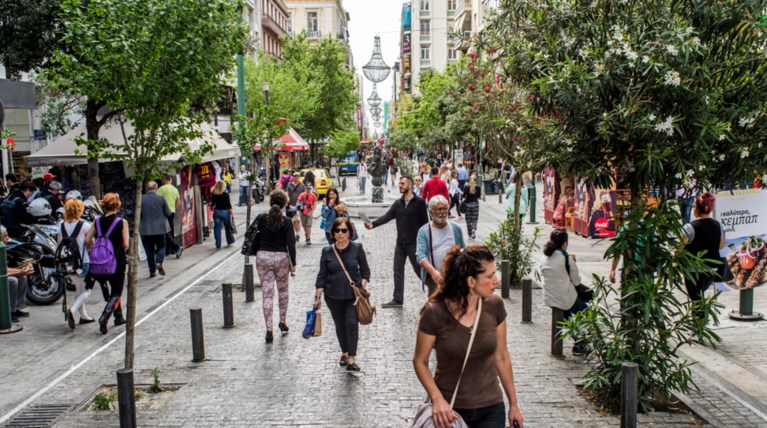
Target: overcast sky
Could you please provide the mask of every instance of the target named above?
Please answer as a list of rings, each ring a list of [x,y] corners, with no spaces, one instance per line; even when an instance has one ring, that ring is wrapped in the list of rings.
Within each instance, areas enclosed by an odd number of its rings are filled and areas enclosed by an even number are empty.
[[[362,68],[370,59],[373,51],[374,37],[378,34],[381,38],[381,45],[382,55],[386,64],[391,67],[399,60],[400,19],[402,6],[406,0],[343,0],[343,7],[349,12],[350,18],[349,25],[350,43],[357,72],[362,73]],[[378,92],[383,101],[391,101],[393,88],[392,72],[389,77],[378,86]],[[368,98],[372,91],[372,82],[365,79],[364,86],[364,99]]]

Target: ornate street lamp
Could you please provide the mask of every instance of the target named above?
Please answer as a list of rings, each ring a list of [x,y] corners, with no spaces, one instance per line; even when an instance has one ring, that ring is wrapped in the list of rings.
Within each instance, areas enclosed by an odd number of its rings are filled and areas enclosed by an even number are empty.
[[[374,41],[374,50],[371,59],[366,65],[362,67],[363,73],[367,79],[375,83],[379,83],[386,79],[391,71],[390,67],[385,63],[381,54],[380,40],[380,36],[375,36]]]
[[[367,99],[368,103],[371,107],[375,107],[380,106],[381,102],[382,104],[382,100],[380,97],[377,93],[377,87],[375,83],[374,82],[373,89],[371,96]]]

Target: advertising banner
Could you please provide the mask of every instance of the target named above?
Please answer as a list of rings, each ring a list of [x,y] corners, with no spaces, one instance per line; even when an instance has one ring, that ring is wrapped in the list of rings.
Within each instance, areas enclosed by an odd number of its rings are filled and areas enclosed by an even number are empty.
[[[767,230],[767,190],[750,189],[731,192],[725,191],[717,193],[716,206],[714,216],[721,224],[725,232],[728,244],[720,253],[725,259],[727,272],[724,276],[730,286],[740,289],[753,288],[767,283],[767,245],[765,241]]]

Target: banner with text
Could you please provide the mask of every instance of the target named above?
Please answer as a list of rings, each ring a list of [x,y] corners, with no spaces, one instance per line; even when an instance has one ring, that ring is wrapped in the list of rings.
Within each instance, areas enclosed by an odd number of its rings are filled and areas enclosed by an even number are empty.
[[[743,191],[735,191],[733,195],[729,190],[717,193],[715,218],[721,223],[725,230],[728,240],[752,236],[758,236],[767,232],[767,190],[752,189]]]

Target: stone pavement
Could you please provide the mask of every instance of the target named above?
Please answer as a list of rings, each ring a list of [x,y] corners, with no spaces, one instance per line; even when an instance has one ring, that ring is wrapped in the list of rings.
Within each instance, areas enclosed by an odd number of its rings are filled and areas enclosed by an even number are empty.
[[[315,228],[311,247],[299,242],[297,274],[290,283],[289,334],[266,346],[259,288],[254,303],[244,303],[244,292],[234,293],[235,328],[224,330],[220,287],[223,282],[240,283],[243,259],[239,254],[240,237],[232,248],[216,251],[209,240],[186,251],[182,258],[168,262],[169,277],[148,281],[146,268],[142,265],[136,348],[135,383],[148,385],[152,380],[151,370],[158,367],[162,384],[175,384],[180,388],[149,404],[139,403],[138,426],[252,426],[407,427],[425,394],[412,369],[412,357],[419,306],[426,299],[412,270],[406,274],[406,303],[403,309],[380,309],[392,296],[391,266],[395,227],[393,223],[370,232],[360,228],[360,239],[367,251],[372,271],[370,288],[380,312],[372,325],[360,327],[359,375],[351,375],[337,366],[339,353],[329,312],[323,308],[323,337],[301,339],[305,311],[310,308],[323,234]],[[4,390],[0,395],[0,424],[29,411],[51,405],[63,411],[54,424],[61,427],[118,426],[117,412],[93,412],[79,408],[102,384],[115,384],[115,371],[122,367],[123,347],[122,328],[111,328],[108,336],[99,335],[96,328],[81,328],[69,333],[57,308],[32,308],[33,317],[24,320],[25,332],[0,337],[0,380]],[[549,357],[550,310],[543,304],[542,290],[536,289],[533,296],[533,324],[521,324],[521,290],[513,290],[506,304],[508,315],[508,338],[520,406],[528,427],[557,426],[618,426],[619,418],[602,414],[579,394],[575,385],[587,370],[582,358],[570,356],[571,341],[565,343],[565,360]],[[695,346],[684,351],[702,363],[694,371],[702,390],[688,397],[689,404],[713,426],[767,426],[763,403],[767,403],[761,384],[766,364],[759,357],[767,354],[760,322],[719,330],[725,342],[716,352]],[[585,275],[605,273],[610,267],[600,259],[608,243],[571,237],[571,246]],[[189,308],[203,308],[206,362],[191,363]],[[504,214],[494,195],[481,204],[478,241],[487,236]],[[701,422],[685,414],[653,413],[639,416],[642,426],[681,426]],[[737,306],[736,292],[721,296],[728,310]],[[92,316],[100,313],[100,300],[92,296],[89,310]],[[356,195],[353,177],[344,195]],[[236,208],[238,219],[244,219],[244,208]],[[757,309],[765,296],[757,290]]]

